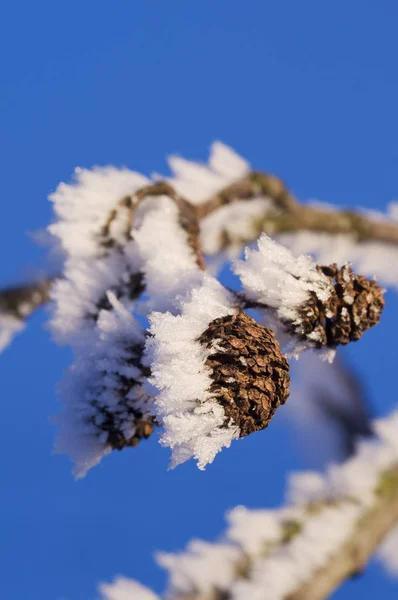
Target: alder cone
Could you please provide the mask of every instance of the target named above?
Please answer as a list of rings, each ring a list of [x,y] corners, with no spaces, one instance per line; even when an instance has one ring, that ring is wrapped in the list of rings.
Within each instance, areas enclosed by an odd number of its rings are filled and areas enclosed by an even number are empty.
[[[124,432],[117,424],[115,417],[112,413],[108,412],[105,413],[106,418],[101,426],[101,430],[107,432],[108,437],[107,443],[111,446],[113,450],[121,450],[126,447],[136,447],[142,439],[148,439],[153,432],[155,427],[154,419],[149,415],[144,415],[141,411],[130,411],[134,415],[135,423],[135,427],[134,434],[130,436],[126,436]]]
[[[312,293],[309,303],[300,310],[300,331],[303,337],[312,336],[315,345],[319,347],[324,346],[335,347],[339,345],[345,345],[352,341],[358,341],[365,331],[379,322],[384,305],[383,290],[376,282],[361,275],[356,275],[348,264],[339,269],[335,263],[329,266],[319,266],[318,269],[325,275],[330,278],[333,285],[333,291],[327,302],[323,303]]]
[[[142,388],[140,379],[136,379],[124,376],[119,373],[112,373],[115,385],[110,388],[118,398],[118,402],[110,406],[100,403],[95,397],[92,402],[100,416],[99,422],[93,421],[98,428],[99,433],[107,433],[107,443],[113,450],[121,450],[126,447],[136,447],[141,440],[150,438],[157,424],[153,416],[148,412],[148,397]],[[143,366],[141,362],[143,351],[143,346],[138,344],[125,348],[130,356],[126,360],[126,365],[137,367],[141,375],[149,376],[149,369]]]
[[[231,421],[240,428],[240,437],[244,436],[267,427],[277,408],[286,402],[289,395],[289,366],[281,351],[273,331],[257,324],[255,320],[243,312],[216,319],[210,323],[209,328],[199,337],[199,342],[211,351],[205,365],[211,369],[212,382],[210,389],[224,409],[228,421]]]

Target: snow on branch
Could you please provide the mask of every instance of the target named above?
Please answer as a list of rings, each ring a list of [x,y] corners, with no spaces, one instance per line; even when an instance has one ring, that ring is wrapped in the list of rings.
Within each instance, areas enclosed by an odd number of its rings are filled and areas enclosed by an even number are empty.
[[[103,583],[100,585],[99,590],[101,594],[101,600],[159,600],[159,597],[149,589],[134,581],[123,577],[118,577],[110,584]]]
[[[220,541],[212,544],[195,540],[189,543],[186,551],[176,554],[158,554],[158,562],[169,571],[169,586],[164,597],[171,600],[320,600],[327,597],[346,579],[362,570],[387,535],[398,522],[398,412],[374,423],[375,438],[359,444],[356,455],[341,465],[331,465],[325,474],[306,472],[291,477],[285,506],[279,509],[255,510],[237,507],[227,515],[229,526]],[[387,568],[392,569],[393,542],[398,539],[395,534],[387,541],[388,551],[381,549],[380,559],[387,558]]]
[[[396,227],[386,220],[354,218],[351,213],[337,213],[322,225],[326,213],[299,203],[276,176],[251,171],[248,164],[220,142],[213,146],[209,167],[174,158],[170,160],[176,176],[165,182],[151,183],[146,177],[126,169],[113,168],[77,169],[73,184],[61,184],[50,198],[54,205],[55,220],[48,229],[65,253],[63,271],[51,286],[52,314],[50,325],[56,341],[70,345],[75,358],[61,391],[65,409],[57,419],[60,431],[56,449],[72,454],[79,477],[111,450],[134,445],[151,434],[155,425],[161,425],[161,443],[172,449],[172,467],[192,457],[204,468],[222,447],[228,447],[232,440],[266,428],[278,407],[284,404],[289,394],[289,366],[279,344],[287,335],[295,353],[306,347],[329,348],[357,340],[365,330],[378,322],[384,302],[381,289],[376,283],[354,273],[350,267],[318,266],[310,257],[295,257],[286,249],[263,234],[256,250],[247,250],[245,260],[234,264],[245,289],[233,293],[205,270],[204,252],[209,251],[208,239],[217,239],[223,219],[227,227],[221,232],[227,243],[236,225],[240,242],[245,238],[240,227],[247,212],[256,231],[290,232],[290,222],[317,232],[319,227],[338,233],[350,226],[361,240],[369,237],[393,244]],[[6,337],[20,325],[20,315],[5,314]],[[265,327],[244,311],[252,306],[267,314]],[[261,226],[259,230],[257,209],[261,209]],[[222,220],[213,219],[218,210]],[[232,209],[233,219],[224,210]]]
[[[344,209],[320,202],[304,203],[297,200],[282,181],[276,176],[258,171],[253,171],[248,163],[229,148],[219,142],[212,144],[208,166],[195,163],[179,158],[172,157],[169,163],[175,175],[169,180],[175,188],[198,205],[198,214],[201,221],[201,243],[205,254],[215,255],[223,250],[235,257],[243,246],[256,240],[262,232],[280,240],[282,244],[291,248],[295,254],[314,254],[320,264],[336,263],[341,264],[352,262],[359,271],[371,277],[376,275],[383,284],[396,287],[398,283],[398,270],[394,267],[398,262],[398,228],[396,204],[391,203],[386,213],[371,211]]]
[[[90,333],[95,327],[95,322],[101,309],[110,307],[107,301],[107,292],[112,291],[119,298],[133,299],[141,290],[140,265],[134,244],[130,238],[130,212],[128,203],[125,199],[148,182],[144,176],[126,169],[120,170],[110,167],[91,170],[77,169],[75,175],[75,182],[68,184],[61,183],[49,199],[53,202],[56,220],[49,228],[50,233],[57,238],[65,254],[65,260],[63,277],[57,280],[52,290],[54,305],[51,327],[56,340],[74,347],[84,344],[86,334],[90,339]]]

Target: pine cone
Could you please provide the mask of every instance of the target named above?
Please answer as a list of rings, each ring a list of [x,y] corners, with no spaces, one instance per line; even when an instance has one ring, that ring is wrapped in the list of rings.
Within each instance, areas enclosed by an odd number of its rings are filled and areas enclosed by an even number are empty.
[[[153,432],[155,426],[153,417],[149,415],[143,415],[142,411],[131,410],[130,414],[135,419],[135,430],[133,435],[126,437],[125,433],[116,425],[115,415],[107,410],[103,412],[105,419],[101,426],[101,430],[108,433],[107,443],[115,450],[121,450],[126,447],[136,447],[142,439],[148,439]]]
[[[240,438],[267,427],[277,408],[286,402],[289,395],[289,365],[281,353],[279,345],[272,331],[256,323],[256,321],[245,313],[239,313],[214,320],[200,337],[199,342],[212,351],[205,363],[212,370],[211,377],[213,381],[210,389],[224,409],[228,420],[230,420],[240,428]]]
[[[315,293],[311,293],[310,302],[301,308],[299,320],[295,325],[295,333],[299,333],[303,339],[310,339],[316,347],[345,345],[352,341],[358,341],[365,331],[379,322],[384,305],[383,290],[375,281],[354,273],[350,266],[346,265],[338,269],[336,263],[331,265],[317,267],[321,272],[331,279],[334,290],[326,303],[321,302]]]
[[[156,424],[154,417],[148,411],[148,398],[142,389],[140,380],[124,376],[119,373],[111,373],[111,381],[115,378],[116,385],[112,384],[108,390],[104,386],[98,395],[100,398],[104,391],[112,394],[113,398],[117,399],[116,403],[112,401],[110,406],[98,401],[94,396],[92,403],[96,409],[97,415],[93,421],[99,431],[107,433],[107,442],[113,449],[120,450],[126,447],[136,447],[142,439],[148,439],[153,432]],[[142,375],[148,376],[149,370],[141,364],[143,348],[140,344],[126,348],[130,358],[126,359],[126,365],[137,367]],[[103,372],[105,378],[109,376],[107,372]]]

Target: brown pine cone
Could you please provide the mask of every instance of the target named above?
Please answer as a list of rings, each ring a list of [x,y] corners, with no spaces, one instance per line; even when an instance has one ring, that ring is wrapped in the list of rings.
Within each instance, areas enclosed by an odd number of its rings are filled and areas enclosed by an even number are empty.
[[[346,265],[339,269],[335,263],[329,266],[319,266],[318,269],[331,280],[334,290],[326,303],[320,302],[315,293],[311,293],[310,301],[300,311],[299,318],[292,328],[304,339],[310,340],[317,348],[324,346],[334,347],[347,344],[351,341],[358,341],[365,331],[379,322],[384,305],[383,290],[374,280],[370,280],[361,275],[356,275],[350,266]]]
[[[224,409],[227,418],[240,428],[240,438],[267,427],[277,408],[286,402],[289,395],[289,365],[281,353],[279,344],[271,330],[257,324],[255,320],[243,312],[213,320],[198,341],[212,351],[205,363],[211,370],[212,385],[210,389]]]

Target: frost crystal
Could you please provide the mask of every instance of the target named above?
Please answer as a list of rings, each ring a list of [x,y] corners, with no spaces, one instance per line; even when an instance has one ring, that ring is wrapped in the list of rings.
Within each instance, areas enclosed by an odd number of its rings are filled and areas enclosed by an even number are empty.
[[[182,195],[195,204],[199,204],[218,192],[223,188],[232,183],[236,180],[247,175],[250,171],[250,165],[232,149],[220,142],[214,142],[211,147],[209,166],[193,162],[176,156],[169,157],[168,162],[173,173],[172,177],[168,179],[169,183]]]
[[[358,271],[369,277],[376,276],[382,285],[398,287],[398,281],[398,248],[392,244],[373,241],[359,243],[353,236],[341,234],[331,235],[320,232],[301,231],[301,232],[285,234],[278,236],[280,243],[290,248],[295,255],[299,255],[303,253],[309,253],[316,257],[318,264],[328,264],[335,262],[339,264],[352,263]]]
[[[54,204],[54,211],[57,218],[54,224],[50,225],[49,230],[58,240],[65,253],[64,278],[56,282],[52,291],[52,297],[56,304],[50,325],[58,342],[80,345],[85,336],[95,325],[95,321],[102,303],[106,301],[106,291],[114,291],[119,297],[133,295],[136,282],[134,278],[140,267],[134,243],[129,237],[129,222],[126,208],[118,205],[124,197],[132,194],[149,181],[144,176],[126,169],[120,170],[110,167],[91,170],[76,169],[76,182],[69,184],[60,184],[50,198]]]
[[[127,308],[109,293],[110,310],[101,310],[96,330],[91,334],[91,344],[77,351],[75,361],[60,389],[61,398],[64,402],[64,410],[56,419],[59,429],[55,448],[56,452],[68,454],[75,463],[74,474],[79,478],[84,476],[86,472],[114,448],[120,448],[126,445],[136,445],[140,438],[149,436],[153,428],[148,397],[141,388],[141,378],[142,374],[138,358],[143,347],[144,338],[136,321]]]
[[[186,292],[192,283],[192,278],[196,277],[199,270],[193,250],[189,245],[188,236],[179,222],[179,210],[174,201],[166,196],[150,197],[143,202],[136,212],[134,239],[141,261],[145,279],[146,291],[150,299],[148,307],[163,312],[170,310],[174,312],[178,307],[179,300]]]
[[[104,583],[100,584],[99,589],[101,596],[101,600],[160,600],[158,596],[149,589],[133,580],[122,577],[116,577],[113,583],[109,584]]]
[[[241,553],[238,547],[231,544],[212,544],[199,540],[192,540],[184,553],[177,554],[157,553],[157,563],[168,570],[170,578],[169,585],[169,595],[189,594],[197,592],[208,594],[216,590],[226,590],[231,584],[236,574],[237,564],[241,558]]]
[[[212,461],[222,447],[229,447],[231,441],[239,436],[239,429],[227,422],[224,410],[209,391],[212,381],[205,364],[209,351],[203,348],[197,339],[214,319],[233,313],[232,303],[228,293],[219,283],[208,275],[199,272],[197,286],[193,287],[186,299],[181,301],[181,313],[175,316],[170,313],[153,312],[150,316],[150,332],[153,337],[149,338],[147,344],[147,354],[152,366],[151,382],[160,392],[155,399],[156,414],[160,417],[164,430],[161,436],[161,444],[173,448],[171,468],[193,457],[197,459],[200,470]]]
[[[263,233],[258,241],[258,249],[246,249],[244,260],[234,261],[233,270],[240,278],[244,289],[250,299],[263,305],[270,311],[272,323],[274,327],[278,325],[272,317],[273,310],[282,322],[289,323],[300,333],[303,320],[302,307],[309,302],[311,292],[321,303],[326,303],[334,290],[329,279],[316,268],[316,264],[311,257],[302,255],[296,258],[290,251],[268,237]],[[317,333],[315,329],[312,333],[307,334],[308,343],[318,342]],[[301,348],[296,342],[296,351]]]

